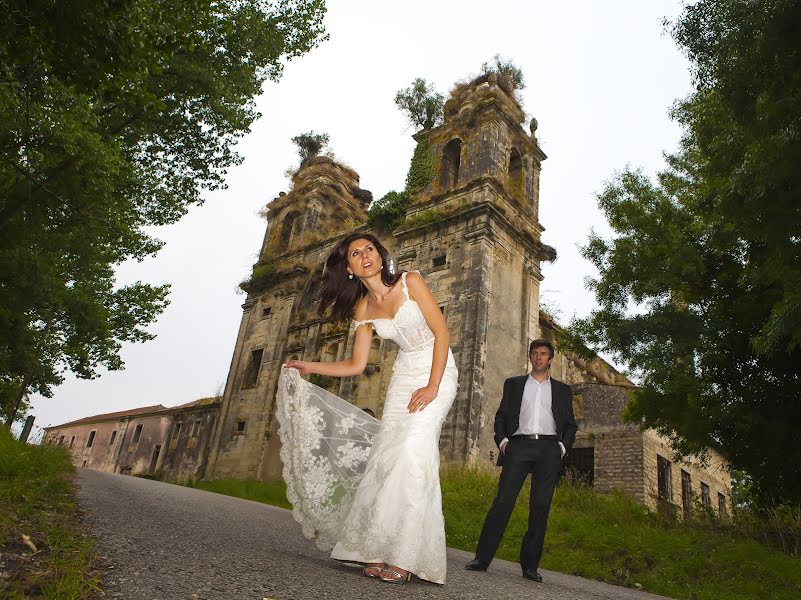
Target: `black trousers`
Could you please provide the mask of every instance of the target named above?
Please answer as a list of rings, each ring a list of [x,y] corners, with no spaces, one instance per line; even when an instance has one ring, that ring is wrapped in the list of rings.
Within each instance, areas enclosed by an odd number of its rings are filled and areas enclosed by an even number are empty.
[[[537,570],[541,558],[550,507],[554,491],[561,469],[561,449],[556,439],[545,439],[537,440],[515,437],[508,442],[496,496],[485,520],[476,551],[476,558],[488,564],[492,561],[506,528],[520,490],[528,474],[532,474],[529,510],[528,528],[522,540],[520,559],[521,567],[525,570]]]

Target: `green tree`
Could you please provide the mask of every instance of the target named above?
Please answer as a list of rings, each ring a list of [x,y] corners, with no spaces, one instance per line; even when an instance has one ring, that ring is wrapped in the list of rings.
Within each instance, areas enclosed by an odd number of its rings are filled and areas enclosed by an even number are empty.
[[[801,169],[801,2],[786,0],[756,3],[736,0],[702,0],[686,8],[671,31],[692,62],[695,92],[674,107],[674,117],[685,127],[681,147],[654,183],[636,169],[617,174],[598,197],[615,235],[609,240],[593,234],[583,253],[600,271],[591,285],[600,307],[587,318],[573,323],[573,329],[597,348],[615,354],[639,378],[640,386],[627,410],[629,419],[673,437],[675,448],[682,454],[700,453],[704,447],[718,448],[751,483],[751,492],[760,502],[801,502],[801,446],[797,443],[801,417]]]
[[[301,161],[301,165],[309,158],[319,155],[327,146],[329,142],[329,135],[325,133],[317,133],[313,131],[301,134],[292,138],[292,142],[297,144],[299,156]]]
[[[97,377],[97,368],[121,369],[120,343],[151,339],[145,328],[166,307],[168,286],[142,283],[116,287],[113,268],[128,259],[142,260],[158,251],[162,243],[148,234],[147,227],[177,222],[191,204],[201,204],[201,191],[221,188],[227,168],[241,161],[233,146],[258,116],[253,100],[266,80],[279,80],[284,62],[307,52],[324,38],[322,20],[325,10],[323,0],[271,3],[261,0],[161,2],[150,0],[115,2],[80,0],[74,2],[3,0],[0,10],[0,267],[0,388],[15,387],[48,395],[67,369],[83,378]]]
[[[436,92],[435,88],[423,78],[416,78],[408,88],[398,91],[395,98],[396,105],[404,112],[411,123],[416,126],[425,129],[430,129],[441,123],[443,118],[444,96]]]

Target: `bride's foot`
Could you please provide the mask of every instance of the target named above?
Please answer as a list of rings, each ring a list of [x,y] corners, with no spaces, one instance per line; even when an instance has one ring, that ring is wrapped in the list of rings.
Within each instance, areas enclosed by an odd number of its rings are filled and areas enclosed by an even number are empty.
[[[362,571],[365,576],[373,578],[382,578],[383,571],[385,567],[385,563],[367,563]]]
[[[383,581],[394,584],[404,584],[411,580],[412,573],[396,567],[390,566],[383,569],[380,576]]]

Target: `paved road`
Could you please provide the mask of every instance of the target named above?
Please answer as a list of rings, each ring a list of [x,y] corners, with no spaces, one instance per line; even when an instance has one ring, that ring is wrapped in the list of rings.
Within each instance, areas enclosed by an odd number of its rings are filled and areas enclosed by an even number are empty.
[[[540,585],[522,578],[518,564],[496,559],[487,573],[469,573],[463,567],[473,556],[461,551],[448,549],[448,582],[444,587],[417,580],[404,586],[395,586],[362,577],[359,571],[333,561],[305,538],[287,510],[235,498],[139,478],[79,469],[79,502],[86,513],[87,523],[98,541],[100,553],[107,567],[105,597],[129,600],[216,600],[387,599],[482,599],[525,598],[557,600],[653,600],[661,597],[568,575],[541,570],[545,581]]]

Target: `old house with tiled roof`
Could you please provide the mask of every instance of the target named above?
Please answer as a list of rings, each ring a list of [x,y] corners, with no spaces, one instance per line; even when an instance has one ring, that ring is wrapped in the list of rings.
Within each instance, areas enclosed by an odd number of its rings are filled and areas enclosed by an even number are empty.
[[[210,447],[210,442],[217,419],[221,399],[215,396],[172,407],[156,405],[91,416],[60,425],[46,428],[45,442],[64,446],[69,449],[75,465],[104,471],[127,474],[145,474],[173,481],[182,482],[204,478]]]

